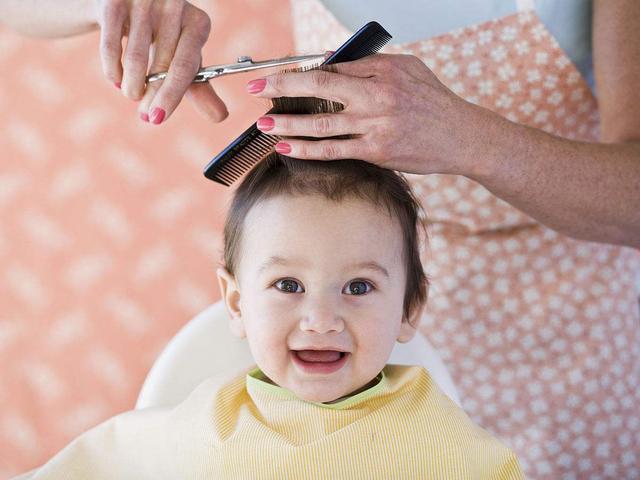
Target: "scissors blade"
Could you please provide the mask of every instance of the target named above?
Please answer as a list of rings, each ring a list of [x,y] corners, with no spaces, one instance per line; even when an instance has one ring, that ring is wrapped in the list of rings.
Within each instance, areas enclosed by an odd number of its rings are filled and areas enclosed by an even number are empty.
[[[248,56],[239,57],[236,63],[209,66],[200,69],[194,78],[193,83],[202,83],[221,76],[236,73],[251,71],[253,70],[309,61],[316,61],[324,59],[325,54],[316,54],[312,55],[292,56],[255,62]],[[152,82],[164,79],[167,76],[168,72],[153,73],[146,78],[147,82]]]

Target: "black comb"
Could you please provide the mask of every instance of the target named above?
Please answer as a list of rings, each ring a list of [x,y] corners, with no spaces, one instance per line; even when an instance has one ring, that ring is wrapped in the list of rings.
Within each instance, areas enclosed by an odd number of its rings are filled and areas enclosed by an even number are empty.
[[[230,186],[234,182],[272,151],[276,143],[282,139],[278,136],[266,134],[260,131],[255,123],[208,163],[204,170],[205,177],[226,186]],[[360,29],[326,60],[321,65],[325,65],[356,60],[375,53],[381,49],[392,37],[378,22],[371,21]],[[275,109],[271,109],[265,114],[274,113]]]

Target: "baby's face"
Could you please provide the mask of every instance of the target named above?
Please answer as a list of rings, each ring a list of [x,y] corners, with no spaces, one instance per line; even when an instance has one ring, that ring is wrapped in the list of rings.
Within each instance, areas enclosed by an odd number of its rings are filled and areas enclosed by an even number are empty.
[[[384,210],[361,200],[351,199],[336,203],[319,196],[287,196],[267,200],[253,207],[245,220],[239,265],[235,280],[224,268],[217,271],[224,300],[231,315],[231,330],[240,337],[246,337],[256,363],[272,382],[291,391],[305,401],[330,402],[368,385],[386,364],[396,341],[407,342],[416,332],[403,318],[403,304],[406,280],[404,263],[402,259],[403,239],[400,224]],[[329,351],[324,359],[298,355],[295,351],[316,349],[346,352],[340,360],[322,363],[318,360],[331,360]],[[410,319],[415,325],[420,318],[417,314]],[[305,363],[301,357],[316,361]]]

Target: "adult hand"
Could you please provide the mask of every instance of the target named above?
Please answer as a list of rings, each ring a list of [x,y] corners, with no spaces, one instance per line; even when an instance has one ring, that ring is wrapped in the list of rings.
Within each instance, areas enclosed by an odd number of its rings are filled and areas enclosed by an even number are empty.
[[[318,97],[343,103],[346,108],[338,113],[300,115],[272,114],[258,119],[258,128],[266,133],[287,137],[303,136],[326,137],[341,135],[353,135],[348,139],[336,139],[313,141],[288,138],[276,145],[277,151],[296,158],[326,160],[352,158],[365,160],[387,168],[412,173],[446,173],[467,174],[491,142],[487,142],[487,128],[497,123],[498,115],[461,99],[443,85],[421,60],[412,55],[376,54],[356,61],[335,64],[332,71],[315,70],[306,72],[279,73],[249,82],[247,91],[261,97]]]
[[[131,100],[140,101],[138,109],[141,119],[158,125],[170,116],[180,102],[185,93],[194,100],[196,108],[215,123],[225,119],[228,114],[225,104],[217,95],[209,83],[197,84],[191,83],[202,62],[201,51],[210,33],[211,21],[205,12],[184,0],[97,0],[96,19],[101,28],[100,41],[100,53],[104,74]],[[164,80],[150,83],[145,87],[145,78],[148,72],[154,73],[168,70],[168,75]],[[123,56],[122,37],[128,37]]]

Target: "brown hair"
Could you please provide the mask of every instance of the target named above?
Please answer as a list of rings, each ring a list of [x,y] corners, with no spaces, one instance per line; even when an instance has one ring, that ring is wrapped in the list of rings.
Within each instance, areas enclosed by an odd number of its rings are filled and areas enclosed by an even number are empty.
[[[426,301],[428,281],[423,270],[420,254],[421,241],[427,242],[427,236],[422,208],[402,174],[364,161],[351,159],[346,160],[320,161],[294,159],[274,152],[258,163],[244,178],[234,193],[224,228],[224,250],[223,255],[225,266],[233,276],[238,265],[244,220],[253,206],[264,200],[283,195],[308,195],[319,194],[329,200],[339,202],[345,198],[355,198],[367,201],[377,207],[384,206],[391,217],[397,218],[401,227],[404,239],[403,258],[406,268],[406,286],[403,307],[404,318],[408,318],[415,307]],[[341,110],[342,105],[315,98],[273,99],[278,112],[297,113],[316,113]]]

